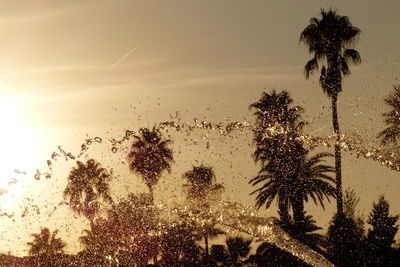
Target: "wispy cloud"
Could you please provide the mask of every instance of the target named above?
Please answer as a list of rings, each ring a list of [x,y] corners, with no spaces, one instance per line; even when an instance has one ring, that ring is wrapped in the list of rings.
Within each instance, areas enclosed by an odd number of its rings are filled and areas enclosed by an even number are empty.
[[[114,63],[111,65],[111,69],[114,69],[116,67],[124,61],[134,52],[140,47],[137,46],[135,47],[126,53]]]

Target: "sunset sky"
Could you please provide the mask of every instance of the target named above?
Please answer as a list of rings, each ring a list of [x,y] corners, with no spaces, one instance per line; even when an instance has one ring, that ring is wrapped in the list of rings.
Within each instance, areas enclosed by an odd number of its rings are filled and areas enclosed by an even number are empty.
[[[139,177],[130,174],[123,162],[125,155],[121,153],[111,154],[108,139],[122,137],[126,129],[136,130],[178,117],[184,122],[192,123],[195,117],[218,123],[228,118],[233,121],[252,121],[253,117],[248,107],[260,97],[261,93],[272,89],[289,91],[297,104],[305,108],[304,118],[311,123],[305,131],[317,136],[331,135],[331,119],[330,102],[319,87],[317,74],[306,81],[302,70],[310,56],[306,47],[299,43],[299,36],[311,17],[319,16],[320,8],[335,8],[340,15],[349,16],[353,25],[361,29],[362,33],[355,47],[361,53],[362,65],[350,67],[353,74],[344,80],[343,91],[339,97],[339,117],[342,131],[360,134],[367,140],[377,144],[376,135],[383,127],[381,113],[387,110],[382,99],[392,91],[392,84],[399,84],[400,62],[400,2],[395,0],[333,1],[238,1],[234,0],[206,1],[170,0],[166,1],[106,0],[54,0],[22,1],[0,1],[0,121],[2,129],[0,136],[0,214],[13,214],[13,218],[0,215],[0,251],[25,255],[31,232],[39,232],[41,225],[60,230],[61,236],[68,241],[67,253],[80,250],[77,238],[88,224],[85,219],[77,217],[65,206],[57,206],[61,200],[68,172],[75,161],[59,159],[53,162],[53,178],[34,180],[35,169],[48,172],[46,162],[59,145],[76,155],[85,139],[100,136],[104,141],[89,150],[88,157],[95,157],[107,167],[115,169],[114,194],[120,196],[130,191],[143,192],[147,189]],[[204,140],[204,132],[198,131],[189,136],[173,133],[175,157],[172,173],[161,179],[156,191],[160,199],[161,192],[179,198],[182,173],[195,164],[203,163],[214,167],[218,182],[224,183],[226,198],[253,206],[255,196],[248,196],[252,189],[248,182],[259,170],[252,160],[251,131],[237,132],[234,137],[222,138],[213,132]],[[371,160],[359,159],[348,153],[343,153],[343,188],[352,187],[360,198],[360,214],[368,214],[381,193],[391,202],[392,213],[400,213],[399,174]],[[322,227],[326,227],[335,207],[334,201],[324,210],[311,204],[306,209]],[[263,215],[277,216],[275,206],[270,210],[262,211]],[[14,169],[26,171],[26,175],[14,173]],[[205,148],[208,140],[213,149]]]

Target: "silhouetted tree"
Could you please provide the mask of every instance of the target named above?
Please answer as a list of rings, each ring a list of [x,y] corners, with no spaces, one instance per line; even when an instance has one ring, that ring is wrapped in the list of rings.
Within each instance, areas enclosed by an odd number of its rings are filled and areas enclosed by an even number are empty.
[[[198,232],[196,226],[185,223],[181,223],[181,224],[168,227],[162,236],[161,249],[161,266],[169,266],[173,267],[178,266],[201,266],[201,257],[202,249],[196,242],[198,236]]]
[[[322,228],[316,225],[316,221],[312,218],[311,214],[306,216],[304,211],[303,217],[304,219],[300,221],[296,221],[290,220],[289,224],[285,224],[281,223],[280,226],[290,235],[294,238],[300,241],[306,245],[320,254],[326,256],[326,254],[322,248],[326,248],[326,243],[323,236],[315,232],[322,229]]]
[[[253,141],[257,147],[253,155],[254,161],[261,163],[261,169],[258,175],[249,182],[256,185],[262,182],[267,182],[261,187],[252,193],[258,192],[256,205],[259,209],[264,204],[268,208],[276,196],[277,200],[281,221],[286,222],[290,221],[289,210],[289,202],[290,188],[285,186],[287,182],[295,177],[298,170],[297,168],[308,152],[303,146],[302,142],[299,138],[299,131],[305,123],[300,121],[302,108],[298,106],[291,107],[293,100],[286,91],[278,93],[274,90],[269,93],[264,92],[258,101],[250,105],[250,108],[255,110],[256,122],[253,130],[254,134]]]
[[[152,197],[148,194],[143,194],[138,196],[131,194],[127,198],[114,203],[112,207],[107,210],[107,218],[97,220],[92,224],[90,230],[84,230],[85,235],[80,238],[81,243],[95,261],[100,263],[122,261],[131,263],[127,265],[140,264],[147,264],[151,258],[156,258],[159,253],[161,244],[161,237],[157,235],[159,219],[156,215],[156,212],[152,205]]]
[[[26,244],[29,246],[28,255],[36,257],[35,265],[41,266],[46,265],[52,262],[55,264],[56,256],[64,253],[64,248],[67,244],[60,238],[56,237],[58,231],[56,230],[51,233],[47,227],[41,228],[41,233],[35,233],[31,234],[33,238],[33,241]]]
[[[381,140],[382,145],[386,145],[390,143],[394,144],[398,144],[400,137],[400,85],[394,85],[394,92],[385,98],[386,104],[393,108],[388,112],[382,114],[385,118],[385,124],[388,126],[377,135]]]
[[[267,164],[263,169],[256,177],[251,180],[253,187],[261,183],[261,187],[251,193],[258,193],[256,206],[260,207],[264,205],[268,208],[276,197],[278,201],[285,203],[287,209],[291,206],[293,207],[294,219],[297,223],[305,220],[304,215],[304,201],[308,201],[309,197],[313,199],[316,204],[319,203],[324,207],[323,200],[325,196],[328,199],[335,196],[335,188],[329,183],[334,181],[327,173],[334,171],[332,167],[321,163],[323,158],[330,154],[320,153],[313,156],[309,159],[303,157],[303,161],[298,161],[296,165],[287,166],[292,170],[269,170]],[[289,220],[281,220],[283,224],[289,224]]]
[[[348,189],[345,193],[344,202],[344,213],[336,213],[330,223],[327,234],[328,249],[327,251],[331,258],[332,262],[340,266],[364,266],[365,262],[364,247],[363,249],[364,239],[364,224],[361,218],[356,216],[355,212],[357,204],[359,200],[356,196],[353,190]]]
[[[68,176],[68,183],[63,193],[65,198],[69,198],[69,202],[71,209],[79,214],[82,214],[92,222],[96,214],[99,212],[100,208],[99,199],[103,199],[106,203],[112,203],[112,199],[110,195],[109,182],[111,180],[111,176],[107,170],[101,167],[101,164],[92,159],[90,159],[85,163],[77,161],[77,167],[73,167]]]
[[[223,188],[221,184],[216,183],[215,173],[212,168],[202,165],[200,166],[193,166],[192,170],[188,171],[183,174],[183,177],[188,183],[185,185],[187,189],[187,197],[189,202],[193,202],[195,209],[199,207],[203,209],[207,209],[213,201],[217,200]],[[205,257],[207,261],[209,254],[209,238],[213,238],[220,234],[223,234],[223,231],[214,227],[213,225],[204,225],[200,227],[202,234],[204,238],[205,246]]]
[[[128,154],[127,159],[129,164],[129,168],[135,173],[139,174],[143,179],[149,189],[151,196],[154,197],[153,191],[162,173],[166,170],[170,172],[171,168],[170,164],[173,160],[173,152],[168,146],[171,142],[171,140],[165,140],[158,129],[157,130],[154,126],[153,129],[141,128],[139,131],[140,135],[135,135],[136,140],[132,143],[130,151]]]
[[[323,90],[332,101],[332,113],[333,129],[339,143],[340,137],[339,123],[337,109],[338,94],[342,91],[342,77],[350,74],[348,63],[360,64],[361,60],[360,56],[357,50],[349,48],[360,34],[360,30],[352,25],[348,17],[339,15],[331,9],[327,11],[321,9],[321,14],[322,18],[320,19],[314,17],[310,19],[310,23],[302,32],[300,36],[300,41],[305,43],[308,46],[310,54],[314,55],[312,59],[305,64],[305,74],[307,79],[313,71],[318,69],[320,64],[322,63],[320,78],[320,84]],[[338,142],[335,147],[336,184],[337,188],[337,209],[338,213],[343,213],[342,187],[341,172],[341,154],[340,145]]]
[[[398,215],[392,217],[389,213],[389,204],[387,200],[385,200],[384,196],[380,196],[378,202],[379,203],[373,203],[373,208],[368,219],[368,223],[373,227],[368,231],[366,245],[368,260],[367,266],[394,266],[394,259],[390,258],[393,252],[392,246],[395,242],[394,238],[397,232],[399,227],[396,223],[399,217]]]
[[[91,229],[84,229],[82,233],[85,234],[78,238],[80,242],[84,249],[80,254],[82,263],[88,265],[97,265],[104,266],[110,263],[110,259],[114,260],[116,256],[117,248],[115,243],[110,235],[107,231],[104,219],[100,219],[90,224]]]
[[[237,267],[242,266],[244,265],[244,261],[250,253],[252,240],[248,239],[247,240],[241,237],[237,236],[235,237],[228,237],[225,242],[226,246],[225,250],[224,251],[225,258],[224,262],[224,266],[230,266]]]

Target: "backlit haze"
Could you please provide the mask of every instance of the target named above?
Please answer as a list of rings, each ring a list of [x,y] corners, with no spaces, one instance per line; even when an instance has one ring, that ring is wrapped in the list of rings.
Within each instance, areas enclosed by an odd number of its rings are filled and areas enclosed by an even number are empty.
[[[287,90],[298,104],[305,108],[304,118],[310,122],[307,132],[321,137],[332,134],[330,102],[319,86],[317,74],[305,80],[302,69],[310,57],[306,47],[299,43],[299,36],[311,17],[319,16],[320,8],[336,8],[339,14],[349,16],[352,24],[363,31],[355,48],[361,53],[362,65],[350,66],[352,74],[344,80],[343,91],[339,96],[339,117],[342,131],[356,133],[379,146],[375,136],[384,126],[381,114],[387,110],[382,99],[392,91],[392,85],[399,83],[400,38],[399,1],[236,1],[151,1],[122,0],[118,1],[39,0],[35,1],[0,1],[0,241],[0,251],[25,256],[30,234],[39,231],[41,226],[48,226],[51,230],[59,229],[60,235],[68,244],[66,251],[73,254],[80,249],[78,239],[83,228],[88,228],[87,220],[72,213],[67,205],[60,204],[67,174],[76,161],[62,157],[52,161],[52,177],[48,180],[43,174],[38,181],[34,176],[37,168],[42,173],[51,173],[47,163],[54,151],[59,153],[58,147],[77,156],[86,138],[102,137],[102,144],[94,142],[84,156],[96,158],[106,167],[113,167],[115,178],[111,186],[113,197],[117,198],[131,192],[146,192],[147,188],[139,177],[129,172],[123,152],[111,153],[110,138],[122,139],[126,129],[137,130],[141,127],[151,127],[159,122],[173,120],[192,124],[194,118],[213,122],[240,121],[253,121],[253,116],[248,108],[266,90]],[[225,198],[254,206],[255,195],[248,196],[253,189],[247,182],[257,173],[259,167],[252,160],[252,134],[249,130],[233,132],[233,137],[221,137],[212,131],[208,136],[199,130],[188,136],[170,130],[175,155],[171,173],[161,177],[155,189],[155,199],[173,202],[183,199],[181,175],[193,165],[202,163],[214,167],[217,181],[225,185]],[[394,214],[400,213],[399,173],[368,159],[358,158],[343,151],[343,185],[354,189],[360,198],[359,211],[367,216],[373,203],[384,193]],[[325,230],[336,206],[333,200],[325,211],[311,203],[305,208]],[[260,215],[278,216],[274,205],[268,210],[260,209]]]

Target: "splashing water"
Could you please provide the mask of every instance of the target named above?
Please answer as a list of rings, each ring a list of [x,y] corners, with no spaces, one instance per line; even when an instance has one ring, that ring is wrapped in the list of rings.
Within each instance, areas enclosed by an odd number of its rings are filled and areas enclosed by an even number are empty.
[[[244,206],[238,203],[226,202],[220,202],[211,209],[195,213],[185,206],[169,208],[165,205],[159,205],[155,206],[165,218],[174,224],[174,218],[179,213],[179,218],[195,224],[202,224],[206,223],[223,227],[227,233],[245,233],[263,242],[269,242],[301,259],[305,262],[314,266],[333,266],[329,261],[300,242],[292,238],[279,226],[274,218],[262,218],[257,216],[257,212],[252,208]],[[341,135],[338,142],[335,135],[322,137],[303,133],[298,138],[310,149],[323,146],[328,148],[338,144],[344,150],[356,156],[371,159],[393,170],[400,171],[400,155],[392,151],[376,148],[372,142],[367,142],[357,135],[349,133]],[[202,130],[208,133],[214,131],[222,137],[233,137],[232,133],[256,130],[252,123],[245,121],[230,121],[227,117],[225,122],[215,123],[195,118],[192,123],[183,123],[172,121],[166,121],[158,123],[158,128],[168,133],[170,129],[188,136],[195,130]],[[79,153],[75,154],[59,146],[57,150],[53,152],[47,162],[48,171],[37,170],[34,176],[35,180],[39,180],[43,177],[50,179],[53,174],[53,166],[58,159],[71,160],[77,160],[84,157],[93,144],[103,144],[104,138],[98,136],[86,139],[81,145]],[[127,130],[121,139],[113,138],[108,139],[111,145],[109,149],[113,154],[127,149],[126,143],[137,133],[132,130]],[[272,127],[267,130],[269,136],[281,133],[283,128]],[[1,213],[0,215],[13,219],[14,214]],[[0,196],[8,192],[4,189],[0,189]],[[28,211],[26,208],[21,217],[27,216]],[[27,174],[16,169],[15,174]],[[55,207],[49,215],[50,217],[57,207]],[[41,213],[37,207],[36,213]],[[205,138],[208,138],[208,134],[204,134]]]

